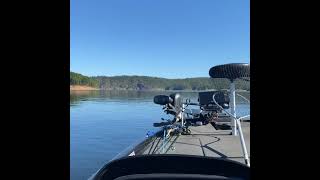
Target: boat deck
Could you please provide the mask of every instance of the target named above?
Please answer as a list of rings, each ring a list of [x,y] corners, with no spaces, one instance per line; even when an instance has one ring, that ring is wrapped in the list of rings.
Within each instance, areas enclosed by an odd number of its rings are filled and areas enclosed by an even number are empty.
[[[160,137],[155,138],[152,142],[148,144],[143,154],[183,154],[203,156],[218,157],[234,160],[239,162],[244,163],[243,153],[241,148],[240,137],[230,135],[231,130],[216,130],[210,123],[202,126],[192,126],[188,128],[191,130],[191,135],[175,135],[170,137],[167,144],[166,143],[165,148],[161,148],[162,146],[162,138]],[[250,158],[250,122],[241,122],[242,129],[247,147],[247,150]]]

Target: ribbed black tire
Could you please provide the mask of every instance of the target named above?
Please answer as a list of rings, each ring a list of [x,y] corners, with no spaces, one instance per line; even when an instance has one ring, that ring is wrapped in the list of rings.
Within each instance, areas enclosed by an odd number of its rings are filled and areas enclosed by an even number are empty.
[[[227,64],[215,66],[210,69],[209,73],[210,77],[215,78],[226,78],[232,80],[234,80],[238,78],[246,78],[250,77],[250,65],[245,63],[230,63],[232,64]]]

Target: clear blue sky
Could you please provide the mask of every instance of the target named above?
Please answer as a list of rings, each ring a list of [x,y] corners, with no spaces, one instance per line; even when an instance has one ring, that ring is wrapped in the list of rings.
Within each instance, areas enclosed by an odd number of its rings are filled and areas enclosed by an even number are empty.
[[[249,0],[71,0],[71,42],[71,70],[89,76],[104,75],[108,76],[123,75],[143,75],[170,78],[203,77],[209,77],[208,72],[211,66],[225,63],[240,62],[250,63],[250,13]]]

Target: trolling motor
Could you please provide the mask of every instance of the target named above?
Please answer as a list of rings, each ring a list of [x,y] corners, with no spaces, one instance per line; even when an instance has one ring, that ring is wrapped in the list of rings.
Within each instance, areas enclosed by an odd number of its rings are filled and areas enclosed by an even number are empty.
[[[204,118],[199,117],[203,114],[199,113],[193,113],[192,109],[186,109],[189,105],[193,105],[198,106],[201,104],[191,102],[190,99],[186,99],[186,101],[182,103],[182,99],[180,95],[181,94],[175,93],[168,96],[164,95],[158,95],[154,97],[154,103],[156,104],[163,105],[164,112],[165,112],[174,116],[174,120],[167,120],[167,122],[155,123],[154,124],[155,127],[162,127],[165,129],[174,129],[174,132],[178,132],[184,135],[188,135],[191,134],[191,130],[189,128],[193,121],[196,121]],[[189,114],[193,116],[193,118],[189,118]],[[184,116],[186,115],[187,117]]]
[[[154,97],[154,104],[158,104],[163,106],[164,113],[165,112],[174,116],[173,120],[167,120],[167,122],[155,123],[154,122],[154,127],[162,127],[163,131],[163,139],[161,147],[163,154],[168,143],[168,139],[172,133],[182,133],[184,130],[184,123],[183,119],[184,105],[182,102],[182,99],[180,95],[181,94],[175,93],[172,94],[168,96],[164,95],[158,95]]]
[[[154,103],[156,104],[163,105],[163,110],[168,114],[170,114],[174,116],[174,122],[178,122],[182,120],[183,120],[183,116],[182,111],[183,113],[183,107],[182,98],[180,94],[178,93],[174,93],[168,96],[164,95],[158,95],[154,97]]]

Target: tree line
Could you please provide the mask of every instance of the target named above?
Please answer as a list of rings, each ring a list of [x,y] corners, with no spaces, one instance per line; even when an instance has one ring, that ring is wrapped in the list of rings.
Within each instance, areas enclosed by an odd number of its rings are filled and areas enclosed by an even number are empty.
[[[100,86],[99,81],[94,78],[82,75],[78,73],[70,72],[70,85],[84,85],[94,87],[98,87]]]
[[[90,77],[82,75],[78,73],[70,72],[70,85],[85,85],[95,87],[102,89],[109,90],[113,89],[116,90],[120,89],[127,90],[196,90],[219,89],[228,89],[230,84],[229,80],[225,79],[214,79],[207,77],[192,78],[178,79],[170,79],[154,77],[144,76],[96,76]],[[250,82],[241,80],[235,80],[236,88],[250,91]]]

